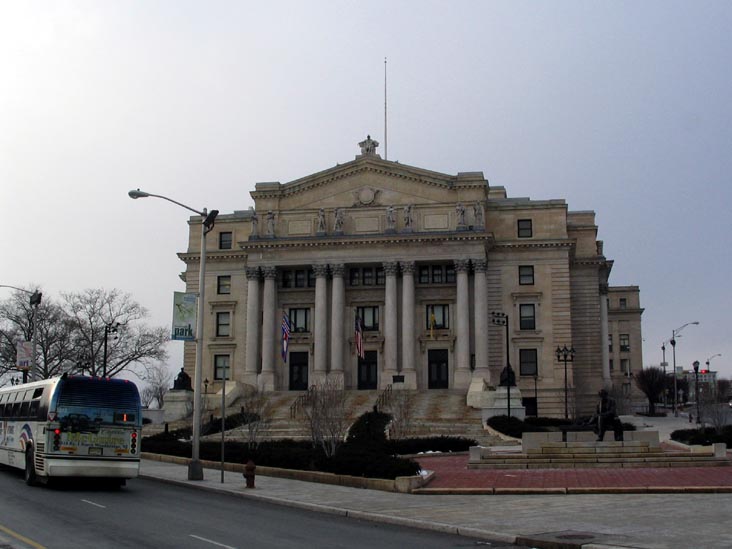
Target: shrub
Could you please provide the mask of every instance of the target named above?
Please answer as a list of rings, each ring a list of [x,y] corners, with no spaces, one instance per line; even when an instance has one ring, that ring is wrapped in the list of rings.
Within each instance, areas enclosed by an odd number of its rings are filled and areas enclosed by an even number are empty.
[[[542,427],[555,427],[573,424],[572,420],[563,418],[541,417],[535,417],[526,417],[524,422],[527,426]]]
[[[384,443],[386,440],[386,428],[392,417],[388,414],[378,411],[366,412],[358,418],[351,427],[347,438],[347,442],[352,443],[364,443],[368,444],[377,443]]]
[[[412,460],[387,455],[379,451],[370,450],[362,444],[343,444],[332,458],[319,460],[317,469],[337,474],[357,476],[372,478],[393,479],[399,476],[409,476],[416,475],[420,469],[419,464]]]
[[[488,425],[492,428],[501,433],[516,438],[521,438],[524,431],[528,430],[524,422],[514,416],[510,417],[503,415],[505,416],[494,416],[488,419]],[[542,431],[545,430],[540,427],[531,427],[531,430]]]
[[[709,445],[715,443],[725,443],[728,447],[732,447],[732,426],[726,426],[719,432],[713,428],[689,429],[678,430],[671,433],[671,438],[676,441],[691,445]]]
[[[472,446],[476,446],[479,444],[475,440],[462,437],[438,436],[440,437],[411,438],[388,441],[386,448],[390,454],[399,455],[414,454],[431,451],[438,452],[457,452],[466,451]]]

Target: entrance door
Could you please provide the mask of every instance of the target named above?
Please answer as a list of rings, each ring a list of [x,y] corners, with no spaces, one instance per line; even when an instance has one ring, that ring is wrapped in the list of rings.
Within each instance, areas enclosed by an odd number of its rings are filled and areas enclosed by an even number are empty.
[[[290,368],[289,366],[290,374],[289,389],[293,391],[303,391],[308,389],[308,352],[289,352]]]
[[[436,350],[428,350],[428,389],[448,389],[448,351],[445,349],[440,349]]]
[[[377,351],[366,351],[363,359],[359,358],[358,363],[358,390],[373,390],[377,389]]]

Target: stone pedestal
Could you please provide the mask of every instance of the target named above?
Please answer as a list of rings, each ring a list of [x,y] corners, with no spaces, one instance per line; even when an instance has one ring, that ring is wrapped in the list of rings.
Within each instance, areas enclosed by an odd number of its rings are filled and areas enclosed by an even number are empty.
[[[191,415],[193,411],[194,394],[192,391],[180,390],[170,390],[165,397],[163,410],[164,422],[170,422],[185,418]]]
[[[275,373],[272,371],[262,371],[258,376],[257,385],[261,391],[275,391]]]
[[[394,389],[417,390],[417,372],[414,370],[403,370],[397,375],[402,376],[403,380],[400,382],[393,382],[392,384]]]
[[[487,391],[488,397],[485,401],[487,405],[482,408],[482,418],[484,422],[491,417],[495,416],[508,415],[508,387],[502,386],[498,386],[495,391]],[[510,387],[510,400],[511,416],[522,420],[525,419],[525,408],[521,402],[521,394],[518,387]]]
[[[456,389],[467,389],[470,387],[472,380],[472,375],[471,371],[467,368],[461,368],[456,370],[454,374],[453,387]]]
[[[327,374],[327,381],[331,384],[335,386],[340,388],[344,388],[345,379],[344,372],[339,370],[335,370],[337,371],[332,371]]]

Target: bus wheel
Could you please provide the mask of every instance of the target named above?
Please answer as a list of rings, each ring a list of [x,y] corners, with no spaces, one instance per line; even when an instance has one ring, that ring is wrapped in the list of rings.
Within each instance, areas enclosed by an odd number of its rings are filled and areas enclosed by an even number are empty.
[[[26,451],[25,460],[25,468],[24,479],[26,484],[30,486],[34,486],[38,484],[34,463],[34,453],[32,448],[30,448]]]

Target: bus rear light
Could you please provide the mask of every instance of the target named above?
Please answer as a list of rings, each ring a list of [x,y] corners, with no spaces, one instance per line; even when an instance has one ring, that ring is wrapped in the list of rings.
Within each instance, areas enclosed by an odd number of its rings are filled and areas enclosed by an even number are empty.
[[[60,437],[61,431],[60,429],[56,429],[54,430],[53,441],[53,450],[57,452],[60,448]]]
[[[135,454],[137,449],[137,434],[134,430],[131,434],[130,447],[130,452],[131,454]]]

